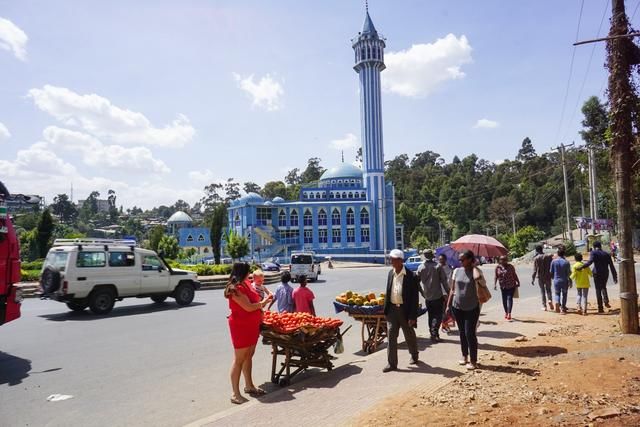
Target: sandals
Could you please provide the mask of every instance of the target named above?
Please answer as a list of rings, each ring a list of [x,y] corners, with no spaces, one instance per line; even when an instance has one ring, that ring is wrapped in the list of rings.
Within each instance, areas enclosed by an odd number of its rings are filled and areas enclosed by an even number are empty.
[[[247,402],[247,401],[248,400],[241,396],[236,396],[232,395],[230,399],[230,402],[237,405]]]
[[[244,392],[250,395],[255,397],[258,396],[263,396],[267,394],[268,393],[264,390],[258,387],[256,388],[251,388],[253,389],[246,388],[245,387]]]

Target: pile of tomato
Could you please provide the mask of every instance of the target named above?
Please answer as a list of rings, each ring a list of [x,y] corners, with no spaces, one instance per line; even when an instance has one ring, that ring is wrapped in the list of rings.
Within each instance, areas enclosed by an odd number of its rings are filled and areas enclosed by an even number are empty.
[[[268,328],[280,333],[290,334],[295,332],[304,327],[312,327],[320,329],[337,329],[343,324],[343,320],[329,318],[317,317],[307,313],[281,313],[266,311],[261,322]]]

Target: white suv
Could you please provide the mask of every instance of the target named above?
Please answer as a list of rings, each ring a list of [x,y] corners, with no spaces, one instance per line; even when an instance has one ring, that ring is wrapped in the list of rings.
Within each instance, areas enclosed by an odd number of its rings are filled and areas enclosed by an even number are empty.
[[[88,307],[94,314],[105,314],[111,311],[116,300],[120,301],[124,298],[131,297],[143,298],[150,297],[155,303],[163,303],[167,297],[173,297],[180,306],[187,306],[193,301],[195,290],[201,287],[195,272],[173,269],[153,251],[137,247],[134,241],[99,239],[56,239],[45,260],[40,280],[43,296],[65,303],[71,310],[81,311]]]

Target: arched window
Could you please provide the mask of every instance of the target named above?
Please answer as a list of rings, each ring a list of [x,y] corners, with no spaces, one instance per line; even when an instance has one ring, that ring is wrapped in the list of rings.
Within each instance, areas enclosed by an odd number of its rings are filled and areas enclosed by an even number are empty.
[[[361,192],[361,198],[364,199],[366,198],[366,192],[362,191],[364,192]]]
[[[278,225],[281,227],[286,227],[287,223],[286,216],[286,214],[284,210],[280,210],[278,217]]]
[[[299,224],[299,217],[297,212],[295,209],[291,211],[290,220],[290,225],[293,226],[298,226]]]
[[[338,199],[342,198],[341,197],[340,193],[338,192],[335,193],[335,198]]]
[[[341,223],[341,216],[340,212],[337,208],[333,208],[335,209],[332,212],[332,225],[335,226],[339,226]]]
[[[316,199],[320,199],[321,198],[321,194],[322,193],[318,192],[316,194]]]
[[[363,225],[367,225],[370,223],[369,220],[369,213],[367,209],[366,208],[362,208],[360,212],[360,224]]]
[[[311,211],[308,209],[307,208],[304,212],[303,219],[303,225],[306,226],[312,226],[313,224],[313,217]]]
[[[343,183],[343,182],[340,178],[337,182],[338,185],[342,185]]]
[[[348,198],[351,199],[353,198],[353,193],[351,192],[348,193]]]
[[[346,217],[347,225],[355,225],[355,216],[354,212],[352,208],[350,208],[347,210]]]
[[[186,239],[187,242],[193,242],[194,240],[193,236],[190,234],[189,234]]]
[[[236,212],[234,220],[236,228],[237,226],[238,228],[241,224],[241,221],[240,216],[238,212]]]
[[[198,238],[199,243],[200,242],[204,242],[205,240],[205,238],[203,234],[200,234]]]
[[[345,199],[347,199],[347,193],[345,192],[342,193],[342,198]]]
[[[311,192],[310,194],[309,192],[309,197],[310,199],[314,199],[315,197],[315,193]]]
[[[366,54],[365,49],[363,46],[361,49],[361,60],[367,59],[366,58]]]
[[[318,225],[321,226],[326,226],[327,224],[327,215],[325,210],[324,209],[320,209],[318,213]]]

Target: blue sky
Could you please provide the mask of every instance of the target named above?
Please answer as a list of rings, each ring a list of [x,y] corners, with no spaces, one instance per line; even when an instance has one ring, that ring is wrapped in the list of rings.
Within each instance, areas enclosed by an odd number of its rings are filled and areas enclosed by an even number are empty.
[[[353,160],[360,137],[358,86],[350,40],[361,28],[365,12],[362,2],[341,0],[311,1],[73,1],[0,1],[0,177],[13,192],[43,194],[50,202],[55,194],[68,191],[73,181],[75,199],[84,197],[92,190],[115,189],[124,207],[171,204],[180,198],[192,203],[201,197],[203,185],[233,177],[242,182],[281,179],[289,168],[303,167],[309,157],[319,156],[327,168],[339,162],[342,148],[348,161]],[[589,95],[601,95],[606,79],[603,45],[577,47],[564,115],[562,109],[582,1],[447,1],[371,0],[370,12],[377,29],[387,37],[383,101],[385,155],[388,160],[399,154],[433,150],[447,159],[472,153],[494,162],[515,155],[523,138],[529,136],[540,153],[561,142],[579,141],[580,105]],[[585,0],[578,39],[595,37],[606,9],[601,35],[608,31],[610,8],[605,0]],[[627,15],[632,15],[640,0],[627,1]]]

